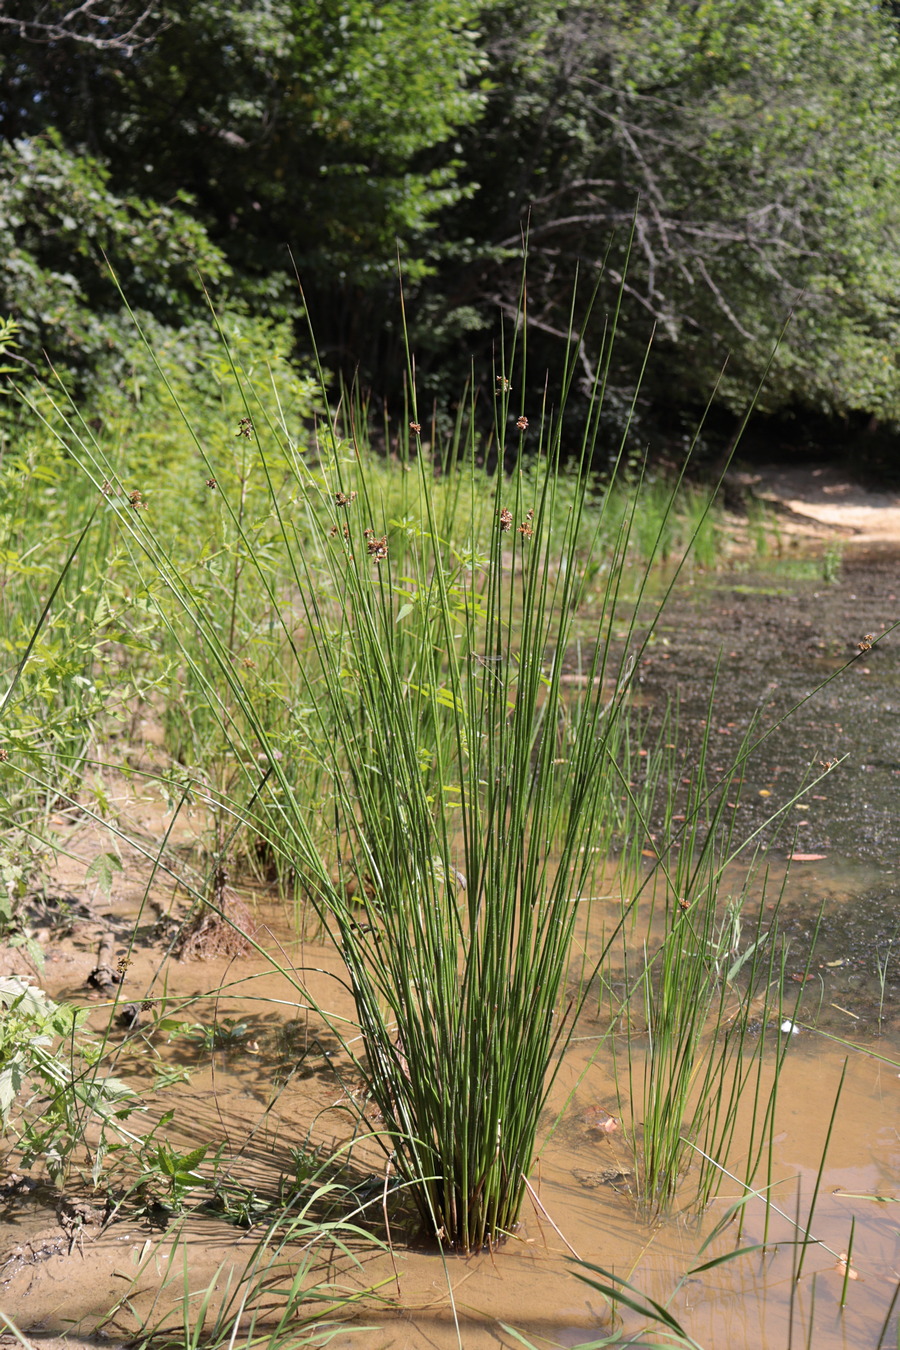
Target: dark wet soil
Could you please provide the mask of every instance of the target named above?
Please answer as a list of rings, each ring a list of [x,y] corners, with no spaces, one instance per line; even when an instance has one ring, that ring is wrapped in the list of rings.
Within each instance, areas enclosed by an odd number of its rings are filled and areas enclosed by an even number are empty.
[[[746,732],[757,722],[753,739],[764,737],[746,766],[739,819],[748,836],[800,792],[780,828],[783,852],[820,853],[893,870],[900,856],[900,634],[900,559],[882,554],[845,561],[835,582],[823,581],[820,562],[800,560],[773,566],[764,573],[697,576],[671,600],[639,669],[636,680],[650,703],[660,707],[669,699],[678,699],[685,723],[695,729],[707,718],[710,687],[716,682],[710,729],[712,767],[727,772]],[[801,792],[832,761],[840,761],[823,781]]]

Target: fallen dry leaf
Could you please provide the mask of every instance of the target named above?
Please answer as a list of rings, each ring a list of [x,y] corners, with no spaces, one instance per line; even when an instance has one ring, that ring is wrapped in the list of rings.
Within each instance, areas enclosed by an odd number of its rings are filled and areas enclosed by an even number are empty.
[[[595,1105],[588,1108],[583,1114],[583,1120],[589,1128],[604,1134],[610,1134],[618,1130],[620,1124],[619,1120],[600,1106]]]
[[[848,1253],[842,1252],[837,1261],[835,1267],[836,1271],[843,1277],[845,1276],[852,1280],[857,1280],[860,1278],[858,1272],[850,1265],[848,1269]]]
[[[817,853],[794,853],[789,856],[789,860],[795,862],[808,862],[826,859],[828,855]]]

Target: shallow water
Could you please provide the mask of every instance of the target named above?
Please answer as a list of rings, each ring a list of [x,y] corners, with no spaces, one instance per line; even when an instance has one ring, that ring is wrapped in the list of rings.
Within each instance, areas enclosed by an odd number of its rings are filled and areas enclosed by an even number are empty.
[[[699,1258],[702,1241],[739,1189],[725,1189],[699,1225],[685,1218],[647,1223],[638,1216],[627,1178],[632,1162],[622,1132],[604,1135],[591,1125],[598,1108],[618,1111],[604,1019],[589,1004],[557,1080],[533,1182],[540,1201],[526,1206],[520,1233],[499,1251],[461,1259],[397,1242],[392,1258],[357,1247],[361,1270],[340,1259],[341,1279],[356,1288],[387,1281],[332,1346],[385,1348],[514,1346],[503,1322],[540,1344],[574,1346],[612,1331],[605,1298],[574,1278],[570,1248],[665,1303],[702,1347],[876,1349],[900,1273],[900,915],[896,907],[900,822],[895,802],[900,771],[900,674],[895,636],[889,634],[822,689],[762,743],[747,772],[739,810],[748,834],[799,791],[811,762],[847,757],[791,809],[791,827],[775,840],[769,894],[778,892],[788,852],[824,854],[819,860],[794,863],[783,889],[782,930],[790,941],[787,980],[805,971],[814,932],[819,930],[782,1084],[772,1153],[771,1198],[787,1219],[755,1198],[746,1205],[740,1234],[735,1223]],[[233,1021],[243,1027],[233,1046],[210,1052],[197,1043],[128,1040],[118,1070],[147,1095],[149,1121],[174,1108],[169,1135],[177,1146],[225,1140],[228,1173],[264,1198],[275,1195],[295,1144],[309,1138],[330,1148],[346,1140],[355,1076],[316,1010],[299,1007],[291,981],[254,956],[167,967],[157,981],[186,1021]],[[652,710],[677,691],[688,723],[705,719],[711,672],[720,665],[711,732],[722,768],[764,696],[763,729],[851,658],[866,633],[879,634],[900,616],[898,564],[880,557],[848,563],[838,584],[776,568],[764,576],[696,577],[678,593],[636,676],[643,704]],[[210,1214],[192,1211],[181,1228],[159,1232],[142,1220],[113,1225],[86,1249],[21,1259],[5,1269],[1,1306],[24,1328],[39,1333],[94,1329],[100,1316],[125,1293],[143,1317],[172,1295],[159,1293],[178,1234],[187,1244],[192,1289],[214,1279],[221,1262],[241,1264],[257,1238]],[[350,1015],[333,952],[297,940],[283,911],[261,903],[261,940],[280,962],[301,969],[310,990],[330,1011]],[[50,994],[80,999],[95,955],[88,929],[55,944],[44,982]],[[845,1060],[846,1069],[810,1230],[815,1237],[798,1283],[790,1218],[806,1223]],[[40,1236],[39,1204],[31,1197],[0,1212],[5,1248]],[[135,852],[113,910],[125,933],[137,915],[147,863]],[[135,953],[123,997],[143,998],[161,957],[149,947]],[[153,1072],[168,1061],[192,1068],[192,1081],[151,1094]],[[361,1141],[354,1149],[353,1164],[378,1184],[385,1164],[377,1149]],[[767,1241],[767,1248],[685,1278],[692,1266],[735,1248]],[[855,1216],[852,1268],[843,1311],[841,1261]],[[109,1328],[112,1335],[130,1328],[124,1308]],[[632,1312],[621,1310],[628,1331],[644,1325]],[[895,1309],[884,1344],[897,1341]],[[99,1006],[92,1019],[101,1028],[109,1013]],[[740,1141],[730,1161],[740,1167]]]

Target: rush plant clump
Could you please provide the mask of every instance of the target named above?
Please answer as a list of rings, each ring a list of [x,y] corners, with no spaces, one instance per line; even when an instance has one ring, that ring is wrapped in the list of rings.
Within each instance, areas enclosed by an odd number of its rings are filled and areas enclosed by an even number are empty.
[[[293,879],[342,955],[360,1033],[343,1037],[380,1119],[377,1137],[427,1233],[462,1253],[497,1243],[516,1229],[534,1156],[539,1119],[591,977],[584,964],[569,978],[574,928],[611,840],[643,822],[623,769],[633,672],[648,633],[635,625],[660,540],[670,539],[679,485],[654,511],[657,532],[636,569],[632,545],[643,499],[639,482],[623,493],[591,472],[598,450],[624,466],[630,427],[606,426],[603,389],[613,347],[611,336],[600,355],[591,406],[574,445],[564,414],[574,355],[561,373],[559,403],[527,410],[511,402],[524,380],[524,350],[514,341],[495,380],[495,463],[507,463],[507,442],[528,429],[529,448],[510,473],[487,467],[473,409],[464,410],[442,455],[423,443],[411,364],[409,419],[391,465],[368,448],[363,411],[348,396],[340,416],[330,412],[323,378],[315,437],[302,445],[280,393],[225,342],[227,377],[218,376],[231,429],[214,437],[194,422],[178,379],[160,365],[168,435],[179,417],[193,450],[194,489],[216,511],[198,561],[185,563],[185,542],[143,492],[111,493],[109,483],[135,481],[138,473],[110,455],[87,421],[59,408],[49,420],[97,490],[97,508],[148,596],[179,689],[172,715],[187,753],[200,762],[204,796],[235,829],[216,827],[216,859],[241,825]]]

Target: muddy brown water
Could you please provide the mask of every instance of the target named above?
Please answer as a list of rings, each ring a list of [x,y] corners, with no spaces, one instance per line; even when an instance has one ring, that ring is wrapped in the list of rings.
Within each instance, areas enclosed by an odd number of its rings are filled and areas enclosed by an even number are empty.
[[[333,1275],[346,1288],[380,1287],[330,1343],[337,1349],[515,1346],[510,1326],[540,1345],[574,1346],[610,1334],[614,1327],[605,1298],[577,1279],[570,1252],[618,1274],[668,1306],[700,1345],[786,1350],[789,1345],[862,1350],[897,1343],[896,1313],[887,1315],[900,1275],[900,922],[895,893],[900,842],[900,665],[893,633],[860,654],[858,641],[887,631],[900,617],[900,567],[887,555],[847,562],[837,583],[825,583],[815,560],[726,576],[696,576],[678,592],[638,672],[636,686],[649,709],[677,691],[687,724],[705,719],[711,670],[720,663],[711,732],[721,765],[762,700],[764,728],[857,653],[851,665],[763,743],[746,773],[741,809],[748,833],[803,786],[810,762],[848,757],[792,809],[790,827],[774,840],[775,880],[788,852],[825,855],[793,865],[784,888],[783,926],[792,944],[787,976],[804,970],[817,921],[819,934],[781,1088],[772,1154],[771,1197],[785,1217],[753,1199],[745,1208],[742,1233],[733,1225],[699,1258],[702,1242],[738,1190],[726,1187],[699,1223],[682,1217],[647,1223],[638,1215],[628,1181],[632,1161],[622,1135],[596,1129],[597,1110],[619,1110],[602,1020],[589,1005],[563,1065],[544,1121],[533,1181],[540,1203],[526,1205],[520,1232],[500,1250],[462,1260],[411,1243],[398,1217],[393,1255],[354,1241],[351,1255],[335,1253]],[[223,1143],[223,1170],[264,1202],[276,1197],[297,1145],[347,1146],[357,1085],[350,1063],[314,1006],[299,1006],[296,986],[259,954],[186,963],[169,961],[148,934],[137,945],[119,1002],[166,994],[173,1017],[233,1028],[232,1044],[216,1046],[115,1029],[119,1072],[148,1106],[142,1130],[173,1109],[167,1136],[176,1148]],[[183,1287],[185,1258],[191,1291],[215,1282],[222,1297],[230,1268],[241,1270],[259,1236],[195,1205],[169,1226],[126,1214],[105,1227],[95,1212],[74,1229],[61,1224],[59,1195],[32,1174],[0,1197],[0,1307],[35,1343],[63,1334],[123,1341],[141,1319],[161,1317]],[[108,905],[84,879],[84,863],[105,844],[88,823],[79,823],[67,843],[84,861],[63,863],[59,888],[92,904],[67,936],[48,930],[44,986],[52,996],[83,1001],[100,929],[113,926],[120,952],[139,915],[148,868],[140,852],[124,848],[125,877]],[[316,1004],[350,1017],[335,954],[312,939],[301,941],[285,907],[245,894],[256,912],[260,941],[280,965],[298,969]],[[363,1138],[351,1149],[351,1163],[370,1186],[360,1191],[368,1224],[380,1226],[383,1155]],[[793,1277],[792,1218],[806,1222],[844,1062],[846,1069],[811,1225],[813,1236],[799,1283]],[[152,838],[163,816],[150,795],[126,803],[133,824]],[[767,1248],[689,1276],[692,1267],[735,1248],[765,1242]],[[185,1065],[192,1078],[153,1092],[154,1074],[164,1065]],[[156,883],[146,926],[173,905],[173,890]],[[842,1310],[843,1266],[854,1218],[853,1271]],[[188,850],[201,826],[185,820],[173,840]],[[109,1004],[98,998],[90,1020],[99,1032],[109,1024]],[[631,1332],[644,1323],[623,1309],[619,1325]]]

